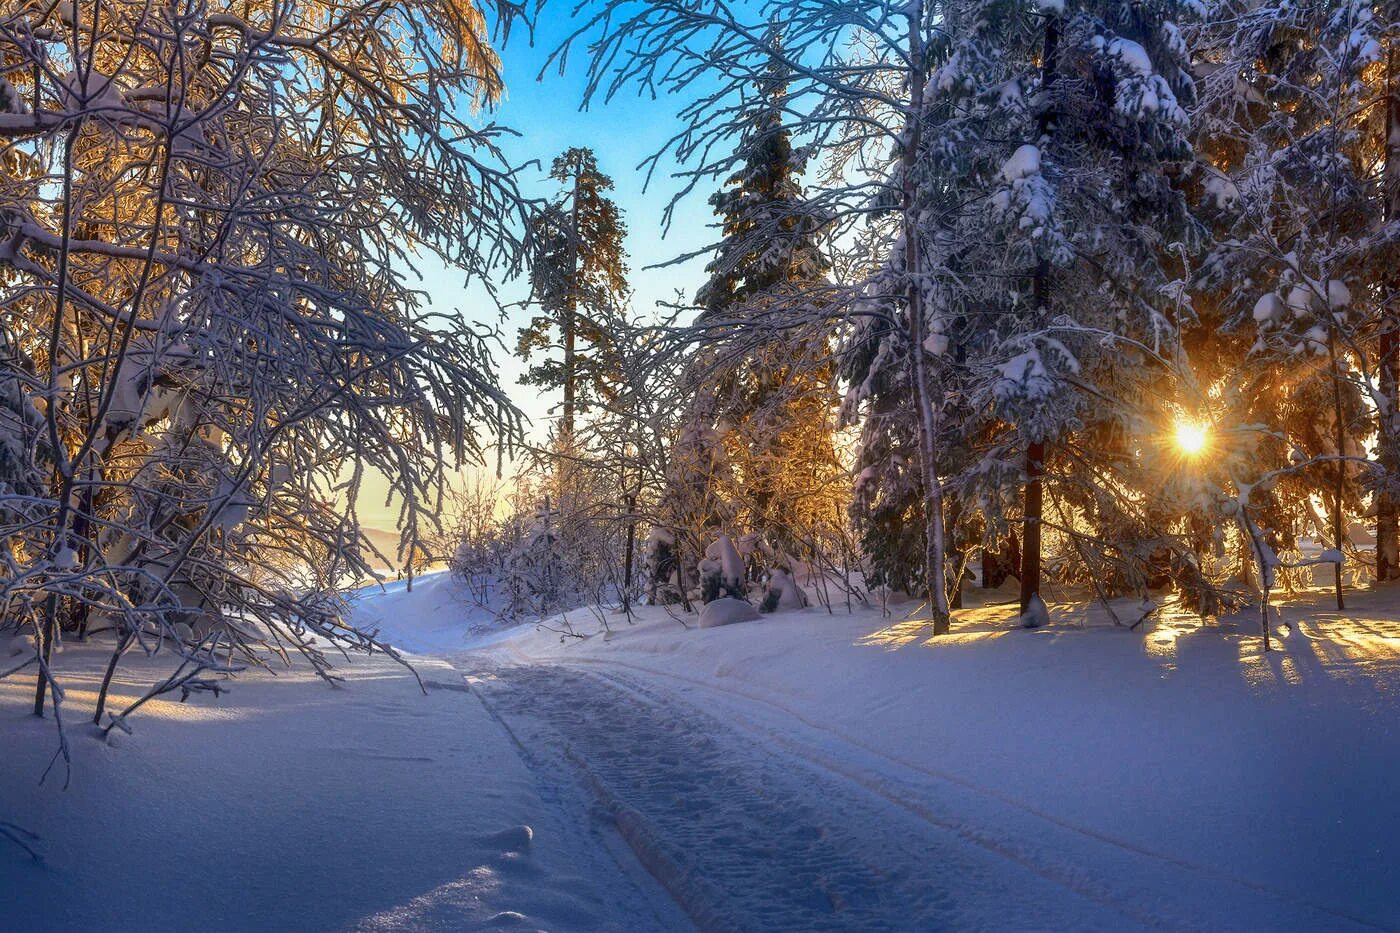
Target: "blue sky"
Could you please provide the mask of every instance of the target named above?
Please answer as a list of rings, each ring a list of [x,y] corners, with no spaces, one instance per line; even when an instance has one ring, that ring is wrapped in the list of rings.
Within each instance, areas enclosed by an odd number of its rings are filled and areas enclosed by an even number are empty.
[[[504,145],[515,164],[536,160],[541,164],[526,169],[522,176],[528,194],[553,197],[558,186],[546,177],[551,160],[571,145],[593,148],[601,169],[615,180],[615,198],[625,217],[634,313],[640,318],[652,314],[658,301],[675,301],[678,288],[688,298],[704,280],[703,259],[661,269],[646,268],[707,245],[714,239],[713,214],[706,200],[712,188],[699,188],[681,205],[665,238],[660,224],[663,209],[682,183],[659,171],[646,192],[644,174],[636,166],[661,147],[677,128],[675,101],[642,99],[630,93],[607,104],[596,103],[587,111],[580,110],[587,68],[582,49],[576,49],[563,78],[552,65],[542,81],[536,79],[549,54],[573,27],[564,4],[542,14],[532,44],[527,31],[517,28],[501,51],[507,88],[505,101],[491,117],[521,134]],[[430,274],[425,266],[425,289],[438,307],[460,308],[471,320],[494,320],[494,307],[479,288],[464,290],[461,275],[437,267]],[[541,398],[538,389],[523,389],[515,382],[525,365],[503,353],[500,358],[502,383],[543,432],[553,398]],[[528,312],[514,312],[505,329],[510,350],[517,330]],[[511,299],[524,298],[525,284],[517,281],[502,290]]]
[[[542,13],[532,41],[526,30],[516,27],[501,50],[507,97],[495,112],[475,117],[509,126],[521,134],[504,144],[513,164],[537,160],[541,164],[526,169],[521,176],[528,194],[551,197],[558,189],[546,176],[552,159],[571,145],[593,148],[601,169],[615,179],[615,198],[626,221],[633,313],[641,319],[653,314],[658,301],[675,301],[678,289],[689,298],[704,280],[704,258],[661,269],[646,269],[714,242],[713,214],[706,200],[715,186],[698,187],[676,211],[669,232],[662,237],[661,212],[682,183],[668,176],[673,164],[654,174],[649,190],[643,191],[644,177],[636,166],[664,145],[677,130],[677,101],[641,99],[630,91],[606,105],[598,101],[587,111],[580,110],[587,75],[583,49],[576,48],[564,77],[552,66],[542,80],[536,80],[550,53],[574,27],[563,3]],[[469,320],[494,323],[499,312],[481,287],[466,285],[462,274],[425,259],[417,264],[423,279],[419,285],[437,310],[460,309]],[[528,316],[528,311],[516,310],[502,327],[506,347],[496,349],[500,383],[533,423],[532,435],[543,438],[557,397],[517,383],[526,365],[512,356],[517,329]],[[392,528],[397,507],[381,507],[383,482],[370,482],[362,501],[362,519],[372,526]],[[520,281],[502,284],[501,293],[508,300],[524,299],[527,287]]]

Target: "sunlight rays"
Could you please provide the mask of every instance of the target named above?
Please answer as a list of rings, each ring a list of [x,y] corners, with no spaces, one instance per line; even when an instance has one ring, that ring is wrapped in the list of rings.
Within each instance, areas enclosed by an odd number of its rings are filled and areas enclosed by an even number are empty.
[[[1181,419],[1176,423],[1174,437],[1174,441],[1177,448],[1182,454],[1188,457],[1197,457],[1207,449],[1210,437],[1209,426],[1203,422]]]

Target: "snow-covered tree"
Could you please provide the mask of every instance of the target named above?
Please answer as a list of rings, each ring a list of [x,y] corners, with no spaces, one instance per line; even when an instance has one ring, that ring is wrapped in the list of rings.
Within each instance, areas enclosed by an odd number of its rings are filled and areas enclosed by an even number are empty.
[[[1014,448],[1023,449],[1021,605],[1024,611],[1040,588],[1041,539],[1047,492],[1058,511],[1079,499],[1080,520],[1058,519],[1052,527],[1063,536],[1073,536],[1113,504],[1100,488],[1107,476],[1129,469],[1122,440],[1142,427],[1141,388],[1160,358],[1175,354],[1179,328],[1192,322],[1190,308],[1179,299],[1179,260],[1168,247],[1192,242],[1193,226],[1173,177],[1190,154],[1187,111],[1195,94],[1178,19],[1192,15],[1189,4],[1092,3],[1016,5],[1004,16],[968,15],[935,82],[964,112],[982,109],[993,122],[968,131],[968,149],[990,161],[972,162],[973,196],[985,199],[985,215],[962,215],[968,226],[954,238],[979,244],[956,255],[962,290],[953,297],[964,318],[980,319],[965,363],[975,407],[1002,423],[973,475],[991,482],[979,500],[994,503]]]
[[[775,60],[762,77],[737,150],[743,160],[710,201],[721,221],[722,237],[707,268],[711,278],[696,293],[701,312],[689,333],[696,342],[687,366],[694,392],[670,459],[674,475],[665,501],[672,509],[672,533],[684,536],[697,560],[715,526],[755,540],[779,563],[810,558],[816,529],[841,511],[844,469],[834,450],[833,368],[830,360],[829,325],[820,312],[829,266],[819,242],[825,220],[806,203],[801,187],[806,155],[796,150],[782,120],[789,77],[786,66]]]
[[[1199,126],[1210,157],[1197,171],[1202,209],[1217,229],[1216,244],[1201,265],[1200,286],[1215,313],[1211,322],[1220,333],[1239,334],[1239,352],[1208,374],[1245,396],[1253,418],[1270,429],[1265,468],[1276,469],[1305,458],[1316,465],[1283,473],[1271,492],[1277,507],[1260,522],[1288,548],[1306,531],[1341,551],[1352,515],[1360,514],[1363,485],[1371,486],[1378,518],[1378,577],[1394,574],[1393,477],[1357,467],[1365,457],[1362,440],[1374,433],[1382,464],[1395,462],[1394,373],[1391,314],[1396,234],[1390,223],[1391,81],[1386,50],[1395,30],[1384,9],[1358,3],[1249,6],[1221,3],[1204,38],[1206,103]],[[1338,563],[1335,582],[1340,608],[1342,576]],[[1380,417],[1368,426],[1367,400]],[[1325,521],[1313,505],[1315,495],[1324,503]]]
[[[894,198],[885,157],[918,130],[927,73],[927,45],[941,34],[937,5],[870,2],[834,6],[818,2],[768,3],[753,9],[693,8],[682,5],[635,5],[619,2],[601,2],[567,47],[587,36],[593,64],[588,95],[605,97],[631,85],[683,95],[682,130],[656,159],[673,154],[682,164],[686,188],[742,170],[746,155],[730,148],[748,127],[749,115],[761,108],[764,83],[775,65],[789,75],[781,113],[793,146],[818,159],[845,153],[852,172],[807,194],[808,212],[824,219],[833,239],[849,235],[872,214],[899,216],[911,230],[919,224],[919,201],[913,188]],[[930,396],[917,353],[908,392],[918,400],[919,462],[927,508],[925,579],[941,580],[944,575],[941,488],[933,438],[940,406]],[[860,278],[835,282],[820,302],[811,302],[802,316],[849,321],[865,283]],[[905,301],[922,305],[912,272],[922,264],[912,261],[893,270]],[[923,309],[905,316],[906,336],[915,347],[923,345]],[[947,628],[946,595],[941,583],[930,587],[940,628]],[[878,263],[864,263],[858,276],[867,275]],[[790,315],[785,326],[795,327],[800,316]]]
[[[23,0],[0,11],[0,421],[6,476],[0,490],[0,623],[33,632],[38,648],[23,670],[38,671],[37,713],[50,683],[56,710],[63,700],[51,649],[60,638],[113,630],[113,671],[125,651],[174,651],[182,671],[155,691],[215,687],[207,673],[298,653],[331,678],[325,644],[384,647],[345,623],[335,588],[369,573],[374,558],[356,519],[361,481],[371,470],[388,478],[410,547],[428,526],[452,463],[474,456],[490,438],[515,436],[519,416],[498,387],[484,337],[456,314],[429,313],[409,282],[405,243],[481,280],[519,264],[530,209],[495,143],[498,132],[469,116],[501,95],[499,64],[484,13],[472,4],[417,0],[352,6],[255,0],[232,8],[111,0],[59,4]]]
[[[680,97],[683,128],[652,161],[675,157],[685,189],[746,172],[745,157],[725,145],[750,129],[743,116],[762,111],[764,77],[780,67],[785,87],[772,123],[821,170],[803,198],[839,244],[825,283],[806,282],[809,302],[786,301],[787,326],[825,316],[840,357],[847,421],[861,426],[854,501],[875,579],[928,593],[939,632],[973,551],[1017,560],[1025,610],[1038,598],[1043,560],[1058,580],[1095,586],[1103,596],[1173,583],[1212,607],[1224,598],[1221,547],[1258,548],[1251,528],[1283,538],[1323,524],[1312,499],[1328,500],[1332,538],[1368,489],[1387,528],[1392,484],[1346,464],[1366,462],[1360,444],[1374,432],[1382,465],[1393,458],[1394,366],[1392,252],[1395,163],[1390,11],[1363,4],[1279,5],[1111,0],[949,0],[945,2],[772,3],[742,8],[600,1],[569,45],[587,40],[593,63],[589,96],[609,96],[630,87]],[[731,469],[723,432],[691,431],[701,474]],[[700,397],[701,427],[724,426],[721,396]],[[751,333],[783,319],[768,313],[745,322]],[[715,506],[705,520],[714,526],[735,520]],[[1219,451],[1226,437],[1247,449]]]
[[[1162,357],[1173,355],[1179,324],[1190,322],[1190,308],[1179,306],[1170,235],[1191,243],[1195,231],[1173,178],[1188,153],[1186,109],[1194,93],[1173,6],[1145,11],[1127,4],[956,3],[943,6],[939,39],[927,47],[929,74],[917,141],[891,175],[919,199],[913,240],[896,239],[890,264],[896,268],[918,253],[924,322],[917,345],[889,319],[891,286],[870,288],[863,319],[848,342],[848,408],[867,416],[856,491],[879,535],[867,543],[888,566],[908,565],[895,543],[915,508],[920,477],[908,470],[914,420],[900,398],[900,387],[918,379],[942,389],[934,444],[948,499],[948,552],[966,556],[971,538],[990,554],[1020,551],[1023,608],[1037,591],[1047,491],[1057,540],[1081,562],[1099,562],[1106,553],[1087,554],[1086,543],[1100,541],[1120,506],[1112,492],[1133,468],[1125,441],[1144,425],[1143,387]],[[963,574],[949,566],[950,587]]]

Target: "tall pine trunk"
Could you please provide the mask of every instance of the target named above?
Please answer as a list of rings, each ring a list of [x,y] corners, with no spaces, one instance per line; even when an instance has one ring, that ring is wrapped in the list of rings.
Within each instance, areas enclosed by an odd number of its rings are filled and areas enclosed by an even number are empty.
[[[1333,548],[1340,554],[1343,548],[1345,525],[1343,510],[1345,487],[1345,466],[1344,462],[1346,437],[1341,394],[1341,374],[1336,345],[1336,321],[1329,308],[1329,353],[1332,371],[1335,436],[1338,458],[1335,462],[1332,519]],[[1334,585],[1337,610],[1345,609],[1342,579],[1342,561],[1334,562]]]
[[[566,293],[564,315],[561,327],[564,357],[563,362],[563,406],[560,435],[567,449],[572,446],[575,426],[577,365],[576,350],[578,295],[580,287],[579,254],[579,203],[581,184],[582,164],[574,166],[574,188],[571,200],[569,235],[569,279]]]
[[[1020,610],[1023,614],[1028,610],[1032,597],[1038,596],[1041,579],[1041,533],[1043,513],[1043,462],[1045,454],[1045,444],[1037,441],[1028,446],[1025,465],[1026,479],[1024,490],[1024,519],[1022,561],[1020,584]]]
[[[948,633],[951,621],[945,570],[946,563],[942,489],[937,460],[938,409],[933,399],[925,357],[925,313],[921,278],[922,260],[919,236],[918,202],[915,175],[920,144],[925,86],[923,27],[924,7],[922,0],[913,0],[907,10],[909,57],[911,65],[909,115],[901,159],[901,200],[908,302],[908,336],[919,428],[921,477],[923,481],[925,522],[925,576],[936,635]]]
[[[1383,410],[1378,413],[1379,420],[1390,419],[1391,424],[1382,423],[1379,427],[1379,460],[1383,473],[1382,482],[1386,484],[1377,491],[1376,523],[1376,542],[1377,580],[1382,581],[1400,579],[1400,503],[1395,495],[1388,491],[1388,485],[1400,479],[1400,460],[1393,441],[1387,438],[1387,430],[1393,427],[1395,410],[1400,403],[1400,330],[1400,323],[1388,316],[1382,326],[1386,329],[1379,337],[1380,388],[1389,411]]]

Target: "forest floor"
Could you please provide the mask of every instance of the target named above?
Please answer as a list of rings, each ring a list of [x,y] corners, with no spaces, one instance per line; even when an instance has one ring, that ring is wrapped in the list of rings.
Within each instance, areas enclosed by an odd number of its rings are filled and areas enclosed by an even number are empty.
[[[101,645],[66,648],[74,759],[69,789],[58,772],[38,782],[52,752],[51,724],[26,714],[27,683],[0,684],[0,819],[34,832],[41,863],[0,838],[0,905],[28,929],[173,928],[411,929],[517,927],[572,930],[729,929],[1400,929],[1400,588],[1354,592],[1340,614],[1317,592],[1286,602],[1275,650],[1265,655],[1252,614],[1207,625],[1167,611],[1145,631],[1117,627],[1097,606],[1051,604],[1052,625],[1033,632],[1012,626],[1013,607],[995,603],[961,612],[951,635],[936,639],[912,609],[804,610],[711,630],[651,607],[628,619],[579,611],[543,624],[494,629],[457,584],[442,575],[363,594],[357,615],[412,652],[427,695],[402,668],[383,660],[352,660],[344,689],[330,690],[305,672],[244,675],[224,697],[152,703],[112,745],[77,724],[100,672]],[[133,697],[163,666],[126,671],[119,689]]]

